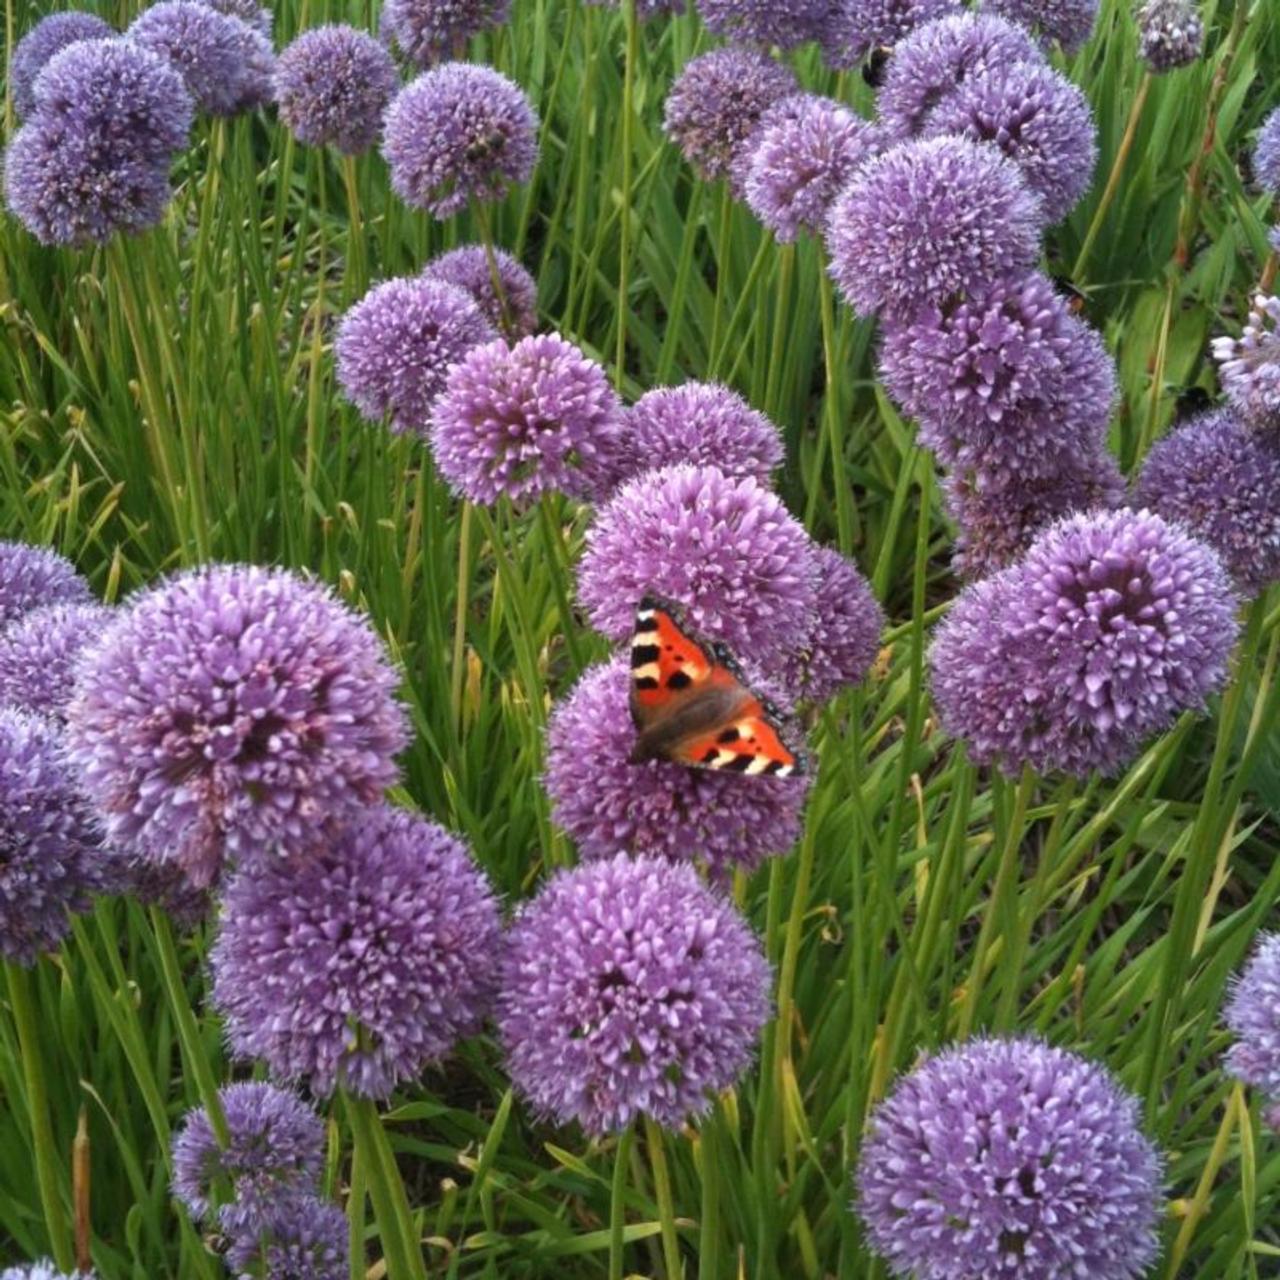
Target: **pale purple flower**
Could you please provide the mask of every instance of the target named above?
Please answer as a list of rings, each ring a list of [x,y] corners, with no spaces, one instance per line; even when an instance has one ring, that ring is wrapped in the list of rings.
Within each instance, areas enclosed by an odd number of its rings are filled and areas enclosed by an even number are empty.
[[[68,46],[79,41],[111,38],[117,33],[104,19],[94,14],[75,9],[47,14],[14,46],[10,62],[9,75],[10,90],[15,114],[21,120],[35,109],[33,87],[36,77],[53,56]]]
[[[533,333],[537,326],[537,284],[528,270],[506,251],[496,247],[493,252],[500,290],[495,286],[488,254],[483,245],[466,245],[446,252],[429,261],[421,274],[424,278],[442,281],[457,286],[470,294],[494,329],[514,341]]]
[[[1280,195],[1280,107],[1276,107],[1269,113],[1259,131],[1253,155],[1253,172],[1256,183],[1264,190],[1273,195]]]
[[[1141,55],[1154,73],[1165,73],[1199,60],[1203,53],[1205,33],[1198,0],[1142,0],[1135,14]]]
[[[273,14],[271,9],[260,5],[257,0],[201,0],[201,2],[221,13],[241,20],[269,41],[273,33]]]
[[[82,604],[90,602],[91,596],[88,584],[68,559],[49,549],[18,542],[0,540],[0,629],[38,607],[56,604]]]
[[[346,1280],[349,1275],[349,1229],[346,1215],[338,1206],[313,1195],[295,1194],[283,1196],[270,1205],[262,1217],[253,1219],[252,1224],[239,1224],[233,1216],[226,1262],[238,1280]]]
[[[497,1015],[511,1079],[537,1112],[565,1125],[576,1120],[590,1133],[618,1132],[643,1115],[671,1129],[708,1110],[713,1092],[731,1086],[750,1063],[758,1035],[769,1013],[770,969],[749,926],[723,897],[702,884],[691,865],[622,855],[556,874],[517,916],[509,931]]]
[[[1280,297],[1257,294],[1239,340],[1224,336],[1215,338],[1212,345],[1223,389],[1228,399],[1250,427],[1273,434],[1280,433]]]
[[[60,1272],[52,1261],[45,1259],[28,1264],[6,1267],[0,1274],[0,1280],[93,1280],[93,1273],[78,1273],[71,1275]]]
[[[75,667],[82,652],[99,637],[112,613],[104,607],[93,604],[56,604],[42,606],[32,610],[0,630],[0,705],[6,704],[60,721],[71,698]]]
[[[696,7],[708,31],[731,40],[790,49],[819,38],[825,30],[832,8],[840,0],[696,0]]]
[[[984,0],[984,10],[999,14],[1038,33],[1045,42],[1057,41],[1068,55],[1077,52],[1089,39],[1098,15],[1099,0]]]
[[[886,1260],[893,1275],[921,1280],[1061,1280],[1068,1275],[1107,1280],[1134,1280],[1146,1274],[1158,1255],[1163,1162],[1141,1130],[1139,1105],[1104,1068],[1077,1055],[1030,1039],[980,1039],[939,1052],[904,1077],[873,1113],[858,1164],[856,1209],[865,1224],[869,1246]]]
[[[165,58],[179,72],[199,109],[214,115],[229,116],[244,108],[250,72],[244,22],[196,0],[161,0],[143,11],[128,29],[128,40]]]
[[[485,30],[506,23],[510,17],[511,0],[386,0],[379,20],[384,38],[393,40],[405,57],[422,70],[450,58],[465,59],[467,41]]]
[[[1225,1022],[1236,1038],[1227,1055],[1226,1063],[1228,1071],[1242,1082],[1259,1090],[1273,1103],[1280,1101],[1280,933],[1262,933],[1244,970],[1233,982],[1230,997],[1225,1008]]]
[[[943,17],[964,11],[963,0],[833,0],[830,15],[819,36],[827,65],[841,69],[851,68],[877,49],[891,49],[918,27]]]

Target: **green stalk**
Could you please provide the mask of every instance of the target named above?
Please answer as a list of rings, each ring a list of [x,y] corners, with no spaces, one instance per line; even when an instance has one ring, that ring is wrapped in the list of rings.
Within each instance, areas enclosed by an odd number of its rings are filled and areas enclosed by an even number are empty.
[[[365,292],[368,282],[368,271],[363,222],[360,203],[356,156],[343,154],[340,160],[348,208],[347,269],[343,293],[348,302],[360,296]]]
[[[700,1127],[700,1169],[702,1186],[701,1217],[699,1239],[699,1280],[721,1280],[719,1263],[720,1245],[720,1206],[719,1103],[717,1099]]]
[[[665,1149],[665,1134],[647,1114],[644,1118],[646,1144],[652,1170],[661,1231],[663,1262],[667,1280],[682,1280],[682,1266],[678,1236],[676,1230],[670,1172]]]
[[[538,508],[551,579],[562,630],[575,676],[584,666],[577,635],[577,626],[570,601],[569,589],[566,584],[571,577],[570,559],[557,518],[552,509],[553,496],[545,493],[539,501]]]
[[[462,702],[465,679],[466,651],[466,633],[471,577],[471,553],[473,510],[470,501],[463,501],[459,521],[458,563],[451,676],[451,711],[460,739],[463,733],[463,711]]]
[[[359,1150],[353,1150],[351,1161],[348,1200],[346,1208],[349,1240],[349,1263],[348,1272],[349,1280],[366,1280],[367,1270],[365,1252],[365,1205],[368,1188],[365,1159]]]
[[[626,34],[622,115],[622,177],[616,344],[614,378],[616,390],[621,391],[625,379],[627,324],[629,309],[629,278],[631,251],[633,160],[635,103],[635,71],[638,58],[638,26],[635,9],[635,0],[621,0],[620,6]]]
[[[611,1188],[610,1209],[609,1270],[609,1280],[623,1280],[625,1232],[625,1198],[628,1180],[627,1167],[634,1138],[634,1125],[629,1125],[618,1137]]]

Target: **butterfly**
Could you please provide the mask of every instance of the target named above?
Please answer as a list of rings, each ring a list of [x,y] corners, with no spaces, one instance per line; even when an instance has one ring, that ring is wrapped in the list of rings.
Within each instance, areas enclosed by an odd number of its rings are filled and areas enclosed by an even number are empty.
[[[644,597],[637,610],[631,656],[632,664],[630,706],[638,737],[631,762],[661,759],[692,767],[756,776],[783,777],[805,773],[804,757],[787,745],[776,709],[751,690],[724,645],[704,645],[683,629],[673,609],[653,597]]]

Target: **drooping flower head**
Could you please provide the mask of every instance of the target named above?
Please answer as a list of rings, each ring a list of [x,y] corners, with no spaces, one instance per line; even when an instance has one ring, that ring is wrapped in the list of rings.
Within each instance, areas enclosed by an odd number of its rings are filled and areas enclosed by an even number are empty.
[[[455,285],[470,294],[494,329],[514,341],[533,333],[537,326],[537,285],[529,271],[506,251],[497,248],[493,250],[500,290],[495,286],[487,252],[482,245],[468,245],[447,251],[428,262],[422,273],[423,277]]]
[[[912,31],[929,22],[963,11],[963,0],[834,0],[830,15],[819,36],[825,60],[832,68],[848,69],[862,61],[875,49],[891,49]]]
[[[82,652],[98,638],[111,615],[109,609],[93,604],[56,604],[38,607],[0,630],[0,705],[7,704],[28,712],[60,720],[71,697],[76,664]]]
[[[338,1206],[312,1195],[289,1195],[273,1202],[262,1217],[255,1217],[251,1226],[231,1230],[226,1260],[238,1280],[256,1280],[260,1276],[275,1280],[345,1280],[349,1275],[349,1229],[346,1215]]]
[[[468,40],[486,30],[506,23],[510,16],[511,0],[387,0],[383,7],[380,20],[383,37],[394,42],[405,56],[418,67],[425,70],[449,58],[464,59]]]
[[[491,341],[496,334],[471,296],[451,284],[423,278],[399,278],[375,286],[343,316],[335,342],[337,376],[345,394],[368,422],[387,420],[394,433],[413,431],[425,437],[434,401],[444,388],[450,368],[474,346]]]
[[[832,276],[847,299],[862,316],[883,310],[900,317],[925,304],[944,305],[956,295],[990,286],[1003,275],[1029,268],[1037,258],[1044,210],[1015,165],[990,144],[961,137],[947,136],[902,143],[864,165],[832,207],[826,229]]]
[[[859,166],[878,151],[880,138],[875,127],[838,102],[817,95],[795,94],[780,100],[764,113],[750,142],[742,150],[740,185],[753,212],[782,242],[793,242],[801,230],[816,232],[823,226],[831,204]]]
[[[88,584],[67,559],[49,549],[18,542],[0,541],[0,629],[36,608],[60,603],[79,604],[90,602],[91,597]]]
[[[691,626],[708,640],[726,642],[737,656],[768,670],[804,643],[812,627],[817,571],[809,536],[776,496],[753,479],[732,479],[715,467],[679,465],[641,475],[619,488],[589,528],[579,574],[579,597],[593,625],[616,642],[630,638],[637,604],[650,593],[682,607]]]
[[[33,87],[36,77],[53,56],[68,46],[79,41],[111,38],[117,33],[104,19],[94,14],[73,9],[46,15],[14,46],[9,71],[10,90],[15,113],[19,119],[26,118],[35,108]]]
[[[1253,172],[1255,180],[1262,189],[1274,195],[1280,195],[1280,106],[1270,112],[1259,131],[1253,156]]]
[[[456,492],[474,503],[491,504],[503,495],[522,502],[554,490],[585,499],[607,490],[621,433],[621,406],[603,369],[558,334],[528,336],[510,347],[502,338],[470,350],[451,371],[432,415],[431,444],[438,471]]]
[[[345,154],[358,155],[376,142],[386,108],[399,83],[396,67],[385,47],[369,35],[345,24],[329,24],[306,31],[284,50],[275,64],[274,93],[281,119],[299,141],[314,146],[331,145]]]
[[[833,0],[696,0],[698,12],[708,32],[734,41],[791,49],[821,36],[829,20]]]
[[[1255,297],[1254,304],[1240,338],[1220,337],[1213,340],[1213,354],[1219,365],[1219,374],[1225,395],[1241,416],[1252,428],[1272,434],[1280,433],[1280,297],[1266,297],[1260,294]]]
[[[394,758],[406,741],[405,717],[394,697],[398,679],[372,626],[337,601],[327,589],[285,571],[224,564],[181,574],[135,597],[79,665],[75,695],[68,709],[68,744],[79,779],[116,845],[153,863],[178,863],[198,887],[214,882],[226,857],[269,862],[306,851],[325,840],[331,828],[374,800],[398,776]]]
[[[790,70],[762,52],[732,47],[713,50],[688,62],[670,89],[664,108],[664,132],[704,180],[712,181],[729,176],[741,149],[754,132],[764,112],[778,100],[798,91],[798,83]]]
[[[183,78],[199,109],[213,115],[230,116],[243,108],[250,76],[244,23],[197,0],[161,0],[141,13],[128,30],[128,40],[168,60]]]
[[[671,1129],[708,1110],[711,1092],[730,1086],[750,1062],[758,1034],[769,1013],[769,967],[750,928],[724,899],[701,883],[692,865],[621,855],[556,874],[518,915],[508,937],[499,1004],[499,1025],[511,1078],[537,1111],[565,1124],[576,1120],[591,1133],[617,1131],[644,1115]]]
[[[1103,1068],[1075,1054],[1032,1040],[979,1039],[941,1052],[902,1079],[873,1114],[857,1168],[857,1210],[866,1227],[869,1246],[886,1260],[894,1275],[922,1280],[1057,1280],[1068,1275],[1088,1275],[1099,1280],[1134,1280],[1145,1275],[1157,1256],[1161,1192],[1161,1159],[1141,1130],[1138,1104]]]
[[[984,8],[1038,33],[1045,42],[1057,41],[1066,53],[1073,54],[1086,43],[1092,33],[1098,14],[1099,0],[984,0]]]
[[[500,937],[499,909],[490,888],[461,841],[425,819],[384,806],[361,813],[299,876],[297,869],[260,860],[241,869],[225,889],[220,932],[213,951],[213,1001],[224,1017],[230,1046],[242,1057],[263,1059],[278,1078],[308,1083],[318,1095],[342,1085],[361,1096],[386,1097],[398,1083],[411,1080],[484,1022],[493,994]]]
[[[405,201],[443,220],[466,206],[469,200],[495,201],[504,197],[510,185],[527,182],[537,161],[537,117],[525,93],[516,84],[490,67],[448,62],[418,77],[396,95],[386,116],[382,150],[391,170],[392,189]]]
[[[1141,55],[1151,70],[1159,75],[1200,60],[1203,53],[1204,29],[1197,0],[1143,0],[1136,11],[1135,18],[1138,29]]]
[[[1225,1022],[1237,1039],[1227,1054],[1226,1065],[1231,1074],[1244,1083],[1258,1089],[1274,1103],[1280,1100],[1280,934],[1265,933],[1260,936],[1250,960],[1233,985],[1231,995],[1225,1009]]]

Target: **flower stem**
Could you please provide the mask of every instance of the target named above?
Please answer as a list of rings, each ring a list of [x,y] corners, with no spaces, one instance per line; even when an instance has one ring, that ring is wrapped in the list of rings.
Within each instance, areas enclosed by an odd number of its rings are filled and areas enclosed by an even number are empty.
[[[663,1260],[667,1280],[681,1280],[683,1270],[681,1261],[679,1241],[676,1231],[670,1172],[665,1149],[665,1137],[661,1128],[647,1115],[644,1120],[646,1143],[653,1175],[661,1233]]]
[[[609,1261],[609,1280],[622,1280],[624,1259],[625,1197],[628,1179],[627,1168],[634,1137],[634,1125],[630,1125],[619,1135],[611,1187]]]
[[[471,574],[471,553],[473,514],[472,503],[463,501],[459,524],[458,563],[451,678],[451,711],[460,739],[463,732],[463,715],[462,700],[465,677],[466,655],[466,632]]]
[[[621,0],[620,6],[626,33],[622,117],[622,176],[617,318],[617,334],[614,375],[615,387],[620,393],[625,377],[627,322],[629,307],[629,276],[631,252],[633,161],[633,138],[635,107],[635,71],[638,58],[638,26],[635,9],[635,0]]]
[[[700,1169],[702,1185],[701,1216],[699,1240],[699,1280],[720,1280],[719,1258],[720,1248],[720,1214],[719,1191],[720,1166],[719,1143],[719,1103],[717,1099],[700,1128]]]
[[[367,288],[368,272],[355,156],[344,155],[340,158],[348,209],[347,254],[347,269],[344,296],[349,301],[361,296]]]

